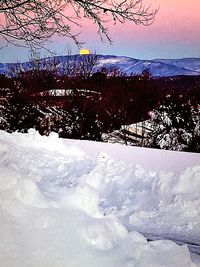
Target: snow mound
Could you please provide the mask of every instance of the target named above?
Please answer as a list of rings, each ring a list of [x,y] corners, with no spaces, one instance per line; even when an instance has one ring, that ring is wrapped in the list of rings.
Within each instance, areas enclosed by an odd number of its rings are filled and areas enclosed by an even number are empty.
[[[15,133],[11,134],[0,131],[0,232],[1,239],[0,246],[0,265],[6,267],[59,267],[69,266],[74,267],[91,267],[95,266],[122,267],[193,267],[198,265],[191,261],[190,253],[186,245],[181,246],[168,240],[147,241],[145,234],[164,234],[176,238],[181,237],[194,242],[200,239],[200,196],[199,192],[200,178],[200,166],[191,166],[182,172],[151,171],[143,166],[129,164],[115,160],[105,153],[100,153],[98,158],[92,158],[87,155],[87,147],[84,151],[73,145],[66,145],[65,140],[59,139],[55,133],[47,137],[41,136],[31,129],[28,134]],[[101,145],[103,150],[105,143]]]

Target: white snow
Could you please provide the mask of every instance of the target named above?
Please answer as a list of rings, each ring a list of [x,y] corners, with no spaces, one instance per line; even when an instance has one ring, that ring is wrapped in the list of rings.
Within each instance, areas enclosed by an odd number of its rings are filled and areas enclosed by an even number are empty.
[[[97,94],[100,95],[100,93],[98,92],[86,89],[63,89],[55,88],[50,90],[44,91],[39,93],[40,96],[68,96],[72,95],[76,92],[78,92],[80,94],[85,95],[87,93]]]
[[[91,142],[59,139],[56,133],[52,133],[49,137],[41,136],[34,130],[29,130],[28,134],[0,132],[0,266],[5,267],[100,267],[106,266],[111,267],[189,267],[200,266],[200,257],[196,254],[190,255],[187,245],[177,245],[187,243],[197,244],[195,251],[199,253],[200,227],[200,158],[198,154],[162,151],[121,146]],[[163,239],[148,242],[146,238],[151,239]],[[177,242],[166,240],[168,238]]]

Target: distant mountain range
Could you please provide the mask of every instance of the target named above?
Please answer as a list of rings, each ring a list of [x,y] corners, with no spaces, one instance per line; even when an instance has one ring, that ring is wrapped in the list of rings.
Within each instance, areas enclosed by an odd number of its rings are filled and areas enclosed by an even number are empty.
[[[136,59],[129,57],[122,56],[104,55],[97,55],[97,62],[94,68],[94,72],[95,72],[103,68],[116,68],[125,74],[129,75],[132,74],[138,74],[142,73],[146,69],[148,69],[154,77],[163,77],[183,75],[200,75],[200,58],[194,58],[172,59],[165,59],[143,60]],[[0,63],[0,74],[4,74],[8,73],[9,69],[14,67],[17,65],[21,64],[24,69],[29,69],[29,62],[25,62],[23,63]],[[84,56],[77,55],[72,56],[62,56],[57,57],[60,62],[64,63],[68,61],[70,57],[70,60],[82,58]],[[53,58],[48,58],[49,61]]]

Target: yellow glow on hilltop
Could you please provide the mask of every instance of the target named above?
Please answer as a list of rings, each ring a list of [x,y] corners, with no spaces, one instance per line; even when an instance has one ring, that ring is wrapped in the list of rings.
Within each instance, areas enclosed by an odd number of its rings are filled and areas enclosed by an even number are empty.
[[[79,53],[81,54],[79,55],[85,55],[90,54],[90,51],[87,49],[81,49]]]

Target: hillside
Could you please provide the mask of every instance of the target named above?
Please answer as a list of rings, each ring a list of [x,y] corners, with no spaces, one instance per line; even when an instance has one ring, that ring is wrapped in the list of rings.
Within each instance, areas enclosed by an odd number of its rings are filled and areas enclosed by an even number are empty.
[[[93,72],[98,71],[103,68],[117,68],[123,73],[127,75],[141,74],[144,70],[149,69],[154,77],[164,77],[182,75],[200,75],[200,58],[171,59],[165,59],[143,60],[135,59],[130,57],[107,55],[97,55],[97,61],[94,68],[93,67]],[[25,70],[29,68],[29,62],[25,62],[23,63],[0,63],[0,74],[8,73],[9,69],[13,69],[17,66],[21,65]],[[50,58],[47,60],[58,60],[58,67],[63,64],[70,61],[77,60],[81,60],[83,56],[77,55],[72,56],[59,56],[54,58]],[[84,57],[88,57],[86,54]]]

